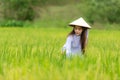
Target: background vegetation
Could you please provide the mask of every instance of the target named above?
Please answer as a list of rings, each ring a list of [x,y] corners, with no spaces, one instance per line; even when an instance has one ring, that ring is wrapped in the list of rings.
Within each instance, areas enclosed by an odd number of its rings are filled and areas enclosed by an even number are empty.
[[[118,0],[108,0],[110,1],[104,0],[90,0],[59,0],[61,1],[55,0],[0,0],[0,5],[1,3],[0,10],[1,8],[0,13],[1,18],[0,23],[1,26],[23,26],[27,23],[33,24],[35,21],[35,24],[40,23],[39,26],[43,25],[42,24],[46,26],[46,21],[49,21],[50,24],[48,25],[52,26],[57,27],[57,25],[60,25],[64,27],[69,21],[73,20],[82,16],[83,17],[92,25],[97,24],[95,23],[106,24],[118,24],[120,20],[120,1]]]

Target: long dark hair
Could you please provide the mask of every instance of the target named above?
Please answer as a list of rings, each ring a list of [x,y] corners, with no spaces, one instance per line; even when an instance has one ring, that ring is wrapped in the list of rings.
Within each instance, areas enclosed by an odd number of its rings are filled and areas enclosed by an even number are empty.
[[[86,46],[87,38],[87,28],[83,27],[82,28],[83,30],[82,31],[80,40],[82,52],[84,55]],[[71,35],[75,34],[74,28],[73,26],[73,30],[68,34],[68,36]]]

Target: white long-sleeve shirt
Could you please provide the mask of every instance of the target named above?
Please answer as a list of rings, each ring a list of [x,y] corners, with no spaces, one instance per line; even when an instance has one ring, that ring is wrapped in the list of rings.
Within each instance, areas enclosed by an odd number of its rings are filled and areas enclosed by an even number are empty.
[[[62,50],[63,52],[66,51],[66,56],[69,56],[67,57],[74,55],[81,55],[82,54],[81,51],[81,45],[80,40],[81,36],[78,36],[74,34],[73,35],[69,35],[67,38],[66,42],[63,47]],[[87,32],[87,38],[88,36],[88,30]]]

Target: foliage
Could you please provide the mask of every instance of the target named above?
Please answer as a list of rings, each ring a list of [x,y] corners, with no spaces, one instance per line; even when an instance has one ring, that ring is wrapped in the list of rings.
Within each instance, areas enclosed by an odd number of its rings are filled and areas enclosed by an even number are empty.
[[[5,19],[14,20],[12,19],[17,20],[23,21],[28,20],[33,20],[35,16],[35,13],[33,8],[34,4],[34,1],[32,0],[4,0],[0,3],[2,3],[3,11],[4,20]]]
[[[119,16],[120,12],[120,1],[118,0],[108,0],[110,1],[104,0],[93,0],[88,3],[89,7],[89,9],[86,16],[88,17],[90,22],[92,23],[97,22],[106,22],[115,23],[119,23],[120,19],[120,14]]]
[[[56,19],[59,23],[59,21],[62,21],[66,23],[70,21],[71,18],[76,19],[78,17],[82,16],[87,19],[90,23],[94,24],[95,22],[106,23],[119,23],[120,21],[120,2],[119,0],[108,0],[110,1],[104,0],[70,0],[0,0],[0,5],[1,3],[0,10],[0,18],[1,16],[0,22],[2,18],[3,21],[8,21],[8,20],[12,22],[13,20],[17,22],[29,21],[33,21],[37,19],[44,21],[51,20],[53,20],[53,24],[56,24]],[[45,13],[41,11],[46,11]],[[54,5],[54,8],[50,8],[53,7]],[[4,22],[7,23],[9,22]]]
[[[3,9],[3,13],[4,19],[8,19],[12,20],[10,19],[19,20],[23,20],[21,21],[30,20],[31,21],[32,19],[33,21],[36,15],[35,11],[36,7],[36,6],[40,6],[39,7],[51,4],[55,5],[56,4],[63,4],[65,1],[61,0],[62,1],[51,0],[53,1],[49,0],[35,0],[37,1],[31,0],[1,0],[1,2]],[[67,2],[67,0],[66,1]]]
[[[25,22],[21,21],[9,20],[4,20],[6,21],[2,21],[0,24],[0,26],[5,27],[23,27]]]

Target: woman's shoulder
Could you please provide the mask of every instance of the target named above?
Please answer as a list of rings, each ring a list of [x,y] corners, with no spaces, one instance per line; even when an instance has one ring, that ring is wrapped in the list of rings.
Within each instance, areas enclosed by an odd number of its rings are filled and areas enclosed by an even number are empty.
[[[67,38],[73,38],[74,35],[68,35]]]
[[[67,40],[72,40],[73,39],[73,35],[68,35],[67,38]]]

